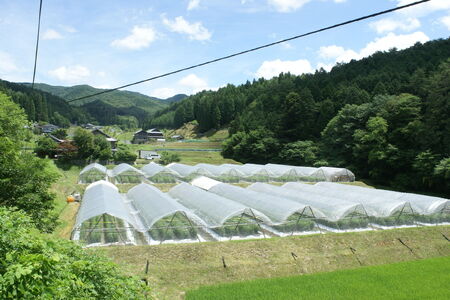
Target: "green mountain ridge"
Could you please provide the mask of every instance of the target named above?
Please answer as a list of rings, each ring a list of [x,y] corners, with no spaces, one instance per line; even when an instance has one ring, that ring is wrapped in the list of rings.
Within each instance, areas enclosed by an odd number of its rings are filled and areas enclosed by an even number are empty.
[[[121,108],[137,107],[147,112],[152,113],[167,106],[168,104],[179,101],[187,97],[186,95],[180,94],[166,99],[162,99],[141,94],[141,93],[129,91],[115,91],[99,95],[93,97],[72,102],[71,104],[75,106],[80,106],[97,101],[101,101],[112,106],[112,107]],[[68,100],[69,100],[91,95],[108,89],[100,89],[87,85],[78,85],[66,87],[64,86],[55,86],[42,83],[38,83],[34,86],[40,90]],[[31,85],[28,83],[23,83],[26,85]]]

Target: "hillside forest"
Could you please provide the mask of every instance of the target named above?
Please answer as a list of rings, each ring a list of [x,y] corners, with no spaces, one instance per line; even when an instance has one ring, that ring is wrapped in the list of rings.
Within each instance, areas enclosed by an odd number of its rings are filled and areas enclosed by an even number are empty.
[[[229,85],[216,91],[203,91],[157,112],[146,127],[163,127],[176,128],[187,122],[196,121],[201,132],[214,128],[229,127],[230,135],[223,145],[223,156],[247,163],[280,163],[293,165],[346,167],[354,171],[359,178],[371,179],[375,182],[402,190],[433,191],[450,195],[450,38],[415,45],[403,51],[392,49],[387,52],[379,52],[361,60],[337,65],[329,72],[320,69],[315,73],[298,76],[283,74],[269,80],[261,79],[238,86]]]
[[[70,104],[65,101],[104,91],[87,85],[80,85],[69,87],[55,86],[39,83],[35,84],[35,89],[32,89],[30,84],[26,83],[21,84],[0,80],[0,91],[9,96],[12,100],[20,105],[26,112],[30,121],[46,123],[48,122],[63,127],[68,127],[72,124],[94,123],[100,125],[119,125],[122,129],[137,128],[148,122],[150,115],[158,110],[166,107],[171,103],[184,99],[186,95],[181,94],[165,99],[161,99],[144,95],[139,93],[127,91],[116,91],[84,100],[73,101]]]

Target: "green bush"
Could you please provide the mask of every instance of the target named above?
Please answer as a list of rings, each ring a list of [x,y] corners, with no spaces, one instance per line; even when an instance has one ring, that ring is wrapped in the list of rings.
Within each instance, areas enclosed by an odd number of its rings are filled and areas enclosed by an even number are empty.
[[[40,233],[37,229],[33,227],[31,219],[21,212],[0,207],[0,293],[2,299],[145,299],[146,288],[138,279],[122,275],[116,265],[105,258],[93,253],[88,253],[73,242],[56,238],[49,235]]]
[[[162,153],[161,151],[161,155],[160,162],[161,164],[165,165],[169,164],[173,162],[179,162],[180,160],[180,158],[178,154],[177,153],[173,153],[165,151],[163,151]]]

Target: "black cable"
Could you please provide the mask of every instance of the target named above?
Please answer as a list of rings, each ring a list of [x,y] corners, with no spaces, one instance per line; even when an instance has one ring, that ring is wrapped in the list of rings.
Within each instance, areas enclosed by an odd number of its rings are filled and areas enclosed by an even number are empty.
[[[124,85],[111,89],[106,90],[89,95],[69,100],[66,102],[71,102],[88,98],[111,92],[127,87],[139,84],[157,79],[178,73],[188,70],[196,68],[230,58],[248,53],[296,39],[307,36],[353,23],[385,14],[430,1],[431,0],[422,0],[394,8],[375,13],[354,19],[323,28],[299,35],[274,42],[253,48],[232,54],[187,67],[156,76]]]
[[[39,42],[40,28],[41,18],[42,4],[42,0],[40,0],[39,12],[38,23],[38,27],[36,44],[35,57],[33,75],[32,84],[32,88],[34,88],[35,77],[37,64],[38,50]]]

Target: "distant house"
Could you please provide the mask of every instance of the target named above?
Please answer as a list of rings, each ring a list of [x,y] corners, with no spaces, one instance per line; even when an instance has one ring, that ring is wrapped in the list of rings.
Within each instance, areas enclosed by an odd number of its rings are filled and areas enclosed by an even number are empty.
[[[96,135],[100,135],[104,137],[111,145],[111,149],[114,151],[116,150],[117,144],[117,139],[113,138],[107,134],[105,133],[101,130],[97,128],[98,129],[91,130],[92,134]]]
[[[134,135],[132,142],[136,144],[145,143],[153,139],[156,140],[164,140],[164,136],[163,133],[156,128],[153,128],[153,129],[137,131]]]
[[[55,125],[51,124],[47,124],[39,126],[39,128],[42,134],[43,133],[51,133],[56,130],[60,128],[59,127]]]

